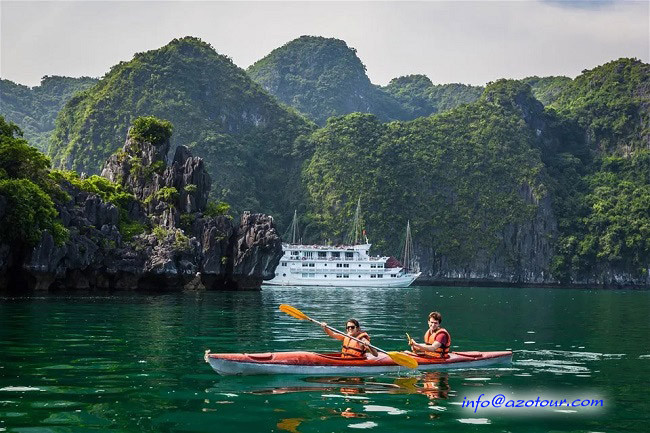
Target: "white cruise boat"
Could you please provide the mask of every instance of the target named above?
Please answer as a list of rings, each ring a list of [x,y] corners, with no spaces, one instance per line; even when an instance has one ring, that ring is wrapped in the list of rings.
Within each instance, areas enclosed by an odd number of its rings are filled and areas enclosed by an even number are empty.
[[[270,285],[301,286],[369,287],[407,287],[421,274],[407,271],[404,267],[385,267],[390,257],[372,257],[368,254],[371,244],[342,246],[302,245],[283,243],[284,254],[276,270],[275,277],[263,284]]]
[[[272,279],[264,282],[264,285],[354,287],[408,287],[421,273],[413,270],[416,266],[409,268],[403,266],[396,260],[386,256],[369,256],[370,245],[365,238],[366,243],[340,246],[306,245],[295,243],[296,235],[296,218],[294,214],[294,222],[292,226],[294,243],[283,243],[283,255]],[[412,243],[410,237],[410,222],[407,229],[404,252],[403,263],[412,263]],[[355,231],[358,224],[358,209],[355,218]]]

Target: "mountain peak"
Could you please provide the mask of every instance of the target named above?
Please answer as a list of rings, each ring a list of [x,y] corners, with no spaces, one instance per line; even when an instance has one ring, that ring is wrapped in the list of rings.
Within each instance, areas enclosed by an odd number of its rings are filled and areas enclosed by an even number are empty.
[[[412,75],[401,76],[393,79],[389,82],[388,86],[400,86],[400,87],[413,85],[425,87],[432,87],[433,83],[430,78],[425,75],[421,74],[410,74]]]
[[[356,112],[372,112],[385,121],[405,118],[404,110],[395,99],[370,82],[364,65],[357,55],[356,50],[350,47],[342,40],[317,36],[301,36],[274,50],[269,54],[249,67],[247,72],[255,81],[281,101],[296,108],[319,124],[324,125],[328,117]]]

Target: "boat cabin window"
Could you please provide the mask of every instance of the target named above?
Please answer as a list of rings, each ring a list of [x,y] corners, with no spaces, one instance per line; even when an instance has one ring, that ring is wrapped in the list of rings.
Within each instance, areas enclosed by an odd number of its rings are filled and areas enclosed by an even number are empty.
[[[299,255],[299,251],[295,250],[297,251],[291,251],[291,256],[297,256]]]
[[[318,257],[319,259],[323,259],[327,257],[327,252],[318,252]]]
[[[315,267],[315,264],[313,263],[309,263],[309,267]]]
[[[313,256],[313,251],[306,251],[304,252],[303,253],[303,257],[308,258],[312,258]]]
[[[345,254],[345,258],[348,259],[352,259],[353,257],[353,252],[346,252]]]
[[[379,274],[378,273],[377,278],[383,278],[383,274]]]
[[[336,259],[340,258],[340,252],[331,252],[331,254],[332,258]]]
[[[286,262],[282,262],[282,266],[285,266],[286,268],[287,264]]]

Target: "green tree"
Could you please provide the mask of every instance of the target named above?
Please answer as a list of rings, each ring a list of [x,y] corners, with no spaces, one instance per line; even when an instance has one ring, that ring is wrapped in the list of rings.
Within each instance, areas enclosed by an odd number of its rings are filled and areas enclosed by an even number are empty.
[[[0,116],[0,199],[3,203],[2,210],[0,214],[0,238],[2,242],[10,245],[12,249],[23,251],[28,247],[35,245],[40,239],[44,230],[48,230],[57,242],[62,242],[66,237],[67,233],[61,222],[57,219],[58,213],[50,196],[43,190],[43,186],[49,186],[47,172],[50,160],[36,149],[28,145],[22,137],[22,132],[14,123],[4,121],[4,117]]]

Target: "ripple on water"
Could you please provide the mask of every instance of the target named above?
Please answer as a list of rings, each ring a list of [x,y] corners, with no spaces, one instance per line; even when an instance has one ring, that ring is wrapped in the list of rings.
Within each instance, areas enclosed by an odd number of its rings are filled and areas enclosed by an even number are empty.
[[[545,357],[560,357],[569,358],[582,361],[594,361],[606,359],[620,359],[627,355],[625,354],[614,354],[591,352],[572,351],[552,350],[546,349],[544,350],[518,350],[516,354],[524,354]]]
[[[22,417],[28,415],[27,413],[19,412],[0,412],[0,419],[7,418],[17,418]]]
[[[538,372],[546,372],[558,374],[569,374],[590,373],[590,369],[574,362],[561,360],[543,360],[527,359],[525,360],[517,360],[516,363],[519,366],[533,367]]]
[[[388,406],[372,405],[364,405],[364,410],[367,412],[385,412],[390,415],[398,415],[406,413],[408,411]]]
[[[366,421],[361,423],[351,424],[348,425],[349,428],[364,429],[373,428],[377,426],[378,426],[378,424],[374,422],[370,421]]]
[[[64,408],[79,406],[81,406],[84,404],[80,402],[66,401],[46,401],[44,402],[33,402],[30,406],[34,408],[41,409]]]
[[[476,424],[481,425],[489,424],[491,423],[489,419],[485,418],[467,418],[465,419],[459,419],[457,420],[461,423],[468,424]]]
[[[362,400],[368,400],[368,397],[360,396],[347,395],[333,394],[323,394],[322,397],[335,398],[351,399]]]
[[[35,368],[38,370],[66,370],[75,369],[75,367],[71,365],[66,364],[63,364],[59,365],[52,365],[41,367]]]
[[[107,426],[111,424],[109,420],[99,416],[85,412],[75,411],[77,412],[61,412],[52,414],[42,422],[46,424],[65,425],[101,426]]]
[[[44,391],[44,389],[39,388],[35,387],[19,386],[10,386],[6,387],[0,388],[0,391],[15,392],[20,392],[39,391]]]

